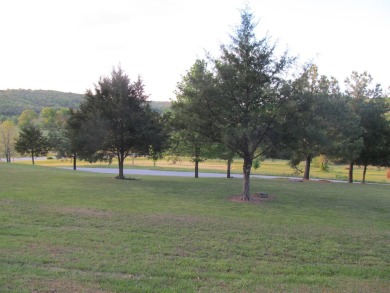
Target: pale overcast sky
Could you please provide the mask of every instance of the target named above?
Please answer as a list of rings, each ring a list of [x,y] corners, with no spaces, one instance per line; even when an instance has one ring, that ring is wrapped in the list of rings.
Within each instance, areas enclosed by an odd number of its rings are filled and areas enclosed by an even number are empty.
[[[366,70],[386,89],[390,84],[389,70],[390,66],[390,0],[207,0],[20,0],[0,0],[0,89],[47,89],[79,93],[84,93],[86,89],[92,89],[101,75],[109,75],[113,67],[120,64],[132,80],[141,75],[151,100],[172,100],[177,83],[197,58],[203,58],[205,50],[217,57],[220,44],[229,42],[229,35],[240,20],[239,10],[248,3],[258,20],[257,37],[261,38],[268,32],[281,50],[288,48],[292,55],[299,55],[301,63],[311,60],[318,65],[321,74],[333,75],[341,82],[355,70],[359,72]]]

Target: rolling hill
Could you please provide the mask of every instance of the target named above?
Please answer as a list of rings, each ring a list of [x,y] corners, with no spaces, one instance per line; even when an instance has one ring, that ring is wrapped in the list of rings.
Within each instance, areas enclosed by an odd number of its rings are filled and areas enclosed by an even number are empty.
[[[45,107],[62,108],[60,107],[71,108],[78,108],[84,96],[83,94],[70,93],[50,90],[8,89],[6,90],[0,90],[0,116],[6,117],[19,116],[24,110],[29,109],[36,111],[38,113]],[[170,107],[170,102],[151,101],[151,106],[153,109],[161,113],[166,109]]]

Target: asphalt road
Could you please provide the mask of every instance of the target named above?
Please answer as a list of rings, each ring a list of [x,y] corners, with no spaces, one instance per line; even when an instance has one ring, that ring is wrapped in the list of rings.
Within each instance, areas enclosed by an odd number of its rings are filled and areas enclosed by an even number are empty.
[[[176,171],[162,171],[156,170],[134,169],[124,169],[124,175],[139,175],[160,176],[183,177],[194,177],[194,172]],[[88,168],[78,167],[77,170],[78,171],[111,174],[118,174],[118,169],[114,168]],[[293,180],[302,180],[302,177],[271,176],[267,175],[251,175],[251,178],[272,179],[283,178]],[[200,172],[199,175],[200,178],[226,178],[226,174],[220,173],[208,173]],[[243,174],[231,174],[231,178],[243,178]],[[72,170],[72,167],[62,167],[63,169]],[[344,182],[346,181],[332,180],[327,180],[334,182]],[[310,179],[314,181],[317,180],[322,180],[320,179]]]

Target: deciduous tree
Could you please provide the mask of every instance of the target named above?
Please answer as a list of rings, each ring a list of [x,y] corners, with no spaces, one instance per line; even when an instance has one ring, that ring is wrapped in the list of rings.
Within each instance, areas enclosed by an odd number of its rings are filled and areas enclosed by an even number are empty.
[[[29,125],[33,125],[37,119],[38,118],[38,114],[35,111],[31,110],[24,110],[18,118],[18,125],[21,129],[22,128]]]
[[[14,146],[15,142],[14,141],[16,137],[17,133],[15,124],[10,120],[9,120],[2,122],[0,125],[0,141],[3,148],[4,153],[7,162],[11,162],[11,157],[14,151]]]

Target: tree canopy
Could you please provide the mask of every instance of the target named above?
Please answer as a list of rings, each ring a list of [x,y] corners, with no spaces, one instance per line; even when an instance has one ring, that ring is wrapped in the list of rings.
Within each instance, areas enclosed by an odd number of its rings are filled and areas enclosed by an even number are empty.
[[[86,98],[81,104],[78,114],[81,120],[79,125],[79,130],[88,129],[90,139],[88,143],[90,147],[88,151],[92,155],[98,155],[94,158],[107,158],[116,157],[118,161],[119,170],[118,179],[125,179],[123,171],[124,160],[130,153],[136,153],[147,154],[151,145],[155,151],[159,151],[162,147],[163,143],[163,133],[159,118],[160,116],[155,112],[151,110],[147,101],[147,96],[144,92],[144,86],[140,78],[133,82],[128,77],[120,67],[112,71],[110,77],[102,77],[98,82],[93,93],[90,89],[86,93]],[[84,151],[88,150],[84,147]]]
[[[34,158],[38,156],[46,155],[50,149],[50,145],[46,137],[43,135],[41,130],[37,127],[33,125],[27,125],[20,130],[19,136],[15,144],[15,150],[23,155],[27,154],[31,155],[33,166],[35,163]]]
[[[254,31],[256,25],[252,14],[248,8],[241,12],[241,23],[231,36],[231,44],[221,46],[221,54],[219,58],[211,58],[212,71],[208,70],[205,63],[198,61],[190,72],[194,86],[184,93],[185,98],[179,97],[184,105],[193,112],[192,117],[198,116],[197,122],[208,126],[195,129],[199,134],[224,144],[233,152],[244,159],[243,169],[244,181],[242,196],[244,200],[250,200],[250,174],[253,161],[267,149],[268,135],[280,106],[289,93],[282,77],[293,60],[285,54],[278,58],[275,53],[275,45],[271,44],[268,37],[257,40]]]

